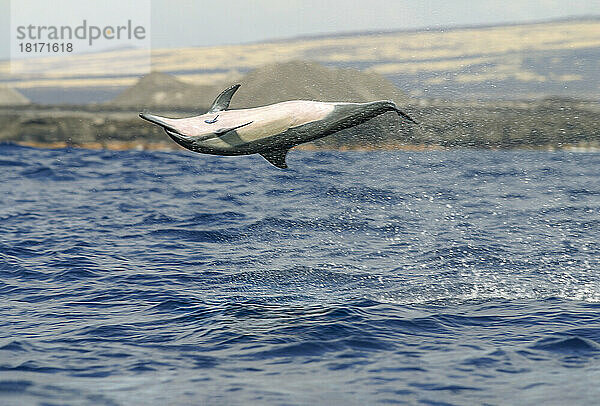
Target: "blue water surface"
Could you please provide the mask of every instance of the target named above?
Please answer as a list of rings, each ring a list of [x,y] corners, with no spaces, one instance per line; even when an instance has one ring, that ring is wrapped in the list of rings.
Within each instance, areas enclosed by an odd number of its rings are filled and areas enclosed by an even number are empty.
[[[275,169],[260,157],[213,157],[184,152],[45,150],[0,144],[0,405],[206,405],[519,404],[596,404],[600,390],[600,153],[465,151],[405,152],[290,152],[288,170]]]

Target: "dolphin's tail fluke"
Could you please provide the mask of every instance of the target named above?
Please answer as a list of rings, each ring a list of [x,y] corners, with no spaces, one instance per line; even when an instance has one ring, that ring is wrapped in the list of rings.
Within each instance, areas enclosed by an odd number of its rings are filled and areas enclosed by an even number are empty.
[[[391,106],[391,107],[399,116],[408,121],[418,125],[419,123],[412,118],[407,114],[399,109],[395,103],[393,102],[389,102]]]
[[[408,121],[418,125],[419,123],[410,117],[410,116],[399,109],[396,108],[395,110],[397,114]]]

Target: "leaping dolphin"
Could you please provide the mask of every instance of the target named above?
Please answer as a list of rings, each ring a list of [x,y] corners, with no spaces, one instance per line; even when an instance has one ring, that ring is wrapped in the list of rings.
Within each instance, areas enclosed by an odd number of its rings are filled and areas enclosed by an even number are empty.
[[[234,110],[228,110],[231,98],[241,85],[237,84],[222,92],[216,99],[208,112],[199,116],[179,119],[167,118],[145,113],[138,114],[141,118],[163,127],[167,134],[177,143],[185,148],[195,152],[217,155],[245,155],[258,153],[274,166],[282,169],[287,168],[285,158],[288,151],[295,146],[321,138],[341,130],[358,125],[386,112],[395,111],[402,119],[416,123],[412,118],[402,111],[391,101],[379,101],[364,103],[322,102],[299,100],[278,103],[262,107]]]

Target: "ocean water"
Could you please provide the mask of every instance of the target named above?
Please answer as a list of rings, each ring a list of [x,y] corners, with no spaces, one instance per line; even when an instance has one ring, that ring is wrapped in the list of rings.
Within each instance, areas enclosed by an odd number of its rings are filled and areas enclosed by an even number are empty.
[[[287,171],[278,170],[259,157],[213,157],[184,152],[45,150],[5,144],[0,145],[0,404],[5,405],[310,405],[415,404],[434,405],[495,404],[596,404],[600,393],[600,153],[464,151],[410,152],[290,152]]]

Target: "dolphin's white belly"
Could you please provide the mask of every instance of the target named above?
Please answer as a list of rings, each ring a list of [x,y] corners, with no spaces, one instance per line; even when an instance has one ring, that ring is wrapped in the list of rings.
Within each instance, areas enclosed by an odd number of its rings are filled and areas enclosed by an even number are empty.
[[[236,130],[240,138],[246,142],[254,141],[258,139],[284,132],[288,129],[315,121],[321,120],[334,110],[334,105],[330,103],[303,101],[282,102],[276,105],[247,110],[247,117],[241,121],[248,122],[252,121],[252,123]],[[240,120],[240,117],[233,117],[234,121]]]
[[[205,137],[216,132],[221,129],[238,128],[219,137],[213,137],[202,142],[216,148],[226,148],[236,145],[240,145],[283,132],[288,129],[319,120],[324,118],[334,110],[335,104],[331,103],[308,101],[289,101],[267,106],[248,109],[219,111],[215,113],[209,113],[196,117],[181,119],[169,119],[164,121],[178,129],[188,136],[193,137]]]

